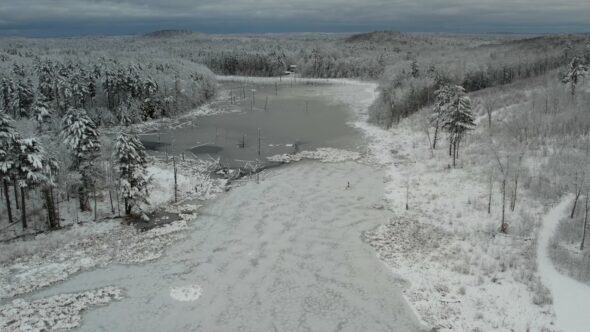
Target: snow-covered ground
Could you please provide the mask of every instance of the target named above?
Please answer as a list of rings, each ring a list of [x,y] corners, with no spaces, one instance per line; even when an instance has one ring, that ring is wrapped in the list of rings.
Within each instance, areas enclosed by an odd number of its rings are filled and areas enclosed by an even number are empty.
[[[391,222],[365,234],[367,239],[377,251],[378,255],[400,276],[400,284],[405,285],[404,294],[426,323],[441,330],[482,331],[497,331],[553,329],[554,319],[549,295],[539,280],[536,268],[534,241],[525,235],[534,224],[534,218],[514,214],[510,214],[511,237],[497,234],[499,224],[498,207],[491,214],[487,215],[487,189],[484,178],[470,167],[455,169],[448,169],[449,158],[445,151],[436,151],[435,156],[431,156],[426,135],[409,119],[390,131],[371,129],[373,151],[377,151],[386,168],[386,191],[387,205],[396,215]],[[544,209],[531,203],[531,215],[541,216]],[[407,196],[408,210],[405,209]]]
[[[298,153],[294,154],[284,154],[272,156],[267,158],[268,160],[276,162],[287,163],[299,161],[306,159],[317,160],[321,162],[340,162],[350,160],[357,160],[361,158],[360,153],[352,151],[348,151],[340,149],[328,148],[320,148],[314,151],[302,151]]]
[[[557,326],[566,331],[582,331],[590,327],[590,317],[588,307],[590,300],[590,286],[579,282],[557,271],[552,262],[548,254],[548,249],[558,224],[561,218],[568,213],[571,207],[572,197],[568,195],[544,217],[539,237],[538,246],[539,270],[543,283],[549,287],[553,296],[554,307],[557,318]]]
[[[349,105],[358,114],[354,126],[364,131],[369,141],[366,154],[330,149],[275,157],[286,162],[314,158],[325,162],[303,161],[263,174],[259,183],[249,182],[205,206],[196,218],[196,206],[180,204],[170,206],[185,218],[169,226],[140,233],[115,221],[74,227],[70,230],[52,233],[29,243],[0,267],[0,293],[5,299],[37,289],[19,299],[1,301],[0,322],[8,331],[30,324],[78,326],[80,312],[89,306],[118,300],[86,313],[81,329],[90,331],[167,330],[327,330],[414,331],[429,326],[442,331],[570,331],[562,313],[571,303],[565,295],[575,290],[563,275],[549,271],[551,264],[542,254],[561,205],[545,218],[545,207],[523,195],[519,202],[526,212],[509,213],[510,235],[498,235],[499,214],[497,194],[492,213],[488,215],[486,178],[473,160],[462,160],[459,169],[450,169],[445,146],[431,154],[426,136],[414,116],[388,131],[366,124],[367,109],[376,96],[374,83],[320,79],[309,83],[330,82],[314,91]],[[173,195],[171,166],[154,164],[150,170],[157,184],[153,205],[168,206]],[[182,173],[180,192],[189,193],[201,183],[198,198],[209,198],[220,192],[224,185],[197,173]],[[114,294],[96,302],[80,294],[111,288]],[[64,314],[60,294],[72,294],[77,310]],[[15,314],[15,309],[42,304],[49,308],[45,311],[29,310],[27,315]],[[221,79],[265,83],[277,82],[277,78],[230,78]],[[65,323],[58,323],[55,315],[67,315]],[[579,305],[569,313],[580,313],[586,306]],[[142,265],[112,265],[148,261]],[[58,280],[66,280],[49,288],[42,288]],[[539,243],[535,236],[543,224]],[[44,244],[54,244],[44,251]],[[542,282],[549,286],[554,298]]]
[[[82,312],[90,307],[100,305],[105,305],[114,300],[121,300],[123,291],[120,289],[112,287],[105,287],[100,289],[86,291],[78,293],[57,295],[42,299],[29,301],[18,299],[7,305],[0,306],[0,330],[5,331],[36,331],[65,330],[74,328],[80,325]]]

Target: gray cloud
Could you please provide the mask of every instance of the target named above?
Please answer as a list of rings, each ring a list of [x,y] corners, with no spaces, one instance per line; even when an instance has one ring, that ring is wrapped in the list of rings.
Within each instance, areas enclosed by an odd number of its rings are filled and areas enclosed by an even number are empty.
[[[418,0],[225,0],[0,0],[0,31],[17,31],[21,30],[84,27],[88,30],[98,32],[115,29],[131,30],[135,27],[165,27],[179,25],[194,27],[220,26],[270,31],[284,30],[290,27],[301,30],[308,26],[313,29],[342,30],[357,27],[393,28],[404,30],[509,31],[545,31],[590,30],[590,1],[585,0]]]

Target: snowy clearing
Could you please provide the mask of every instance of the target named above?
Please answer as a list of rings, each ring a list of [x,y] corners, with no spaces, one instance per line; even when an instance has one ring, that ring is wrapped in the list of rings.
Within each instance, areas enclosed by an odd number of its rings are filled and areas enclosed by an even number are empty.
[[[426,136],[416,119],[411,117],[388,131],[369,126],[366,131],[371,138],[370,148],[375,160],[386,167],[386,188],[387,208],[392,210],[396,216],[391,222],[365,234],[367,241],[376,249],[379,256],[399,277],[398,283],[405,287],[403,293],[425,322],[441,331],[461,330],[465,331],[518,330],[555,330],[551,296],[540,280],[536,271],[535,243],[528,235],[535,226],[535,219],[543,216],[543,207],[529,200],[519,203],[529,206],[529,212],[522,214],[510,213],[512,236],[497,234],[499,210],[494,208],[491,215],[487,214],[487,189],[483,178],[473,162],[464,168],[448,169],[448,153],[438,150],[432,158]],[[407,196],[409,210],[405,209]]]

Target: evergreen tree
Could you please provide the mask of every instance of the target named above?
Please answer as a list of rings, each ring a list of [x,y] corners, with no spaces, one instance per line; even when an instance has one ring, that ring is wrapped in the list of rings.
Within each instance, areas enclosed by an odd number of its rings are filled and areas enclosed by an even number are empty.
[[[139,208],[139,204],[143,203],[147,204],[147,198],[148,194],[147,187],[149,181],[146,170],[147,163],[146,159],[145,148],[138,138],[134,135],[122,132],[118,135],[115,147],[114,156],[117,161],[120,179],[121,188],[121,192],[124,199],[125,211],[126,215],[130,215],[134,208]]]
[[[52,110],[50,108],[48,99],[40,91],[33,106],[32,111],[32,116],[34,120],[38,122],[38,128],[41,130],[44,124],[48,123],[51,118],[52,114]]]
[[[51,162],[47,157],[44,150],[40,145],[37,140],[33,138],[27,139],[18,139],[14,145],[16,159],[14,168],[17,175],[21,196],[21,219],[23,228],[27,228],[26,209],[26,192],[31,190],[39,186],[49,186],[53,185],[51,166]]]
[[[413,59],[411,63],[411,74],[413,78],[418,78],[419,76],[419,68],[418,63],[416,59]]]
[[[450,101],[451,93],[451,88],[447,85],[442,85],[439,89],[435,91],[435,100],[431,117],[430,121],[432,126],[434,126],[435,130],[432,149],[436,149],[436,145],[438,141],[439,130],[441,126],[444,122],[447,115]]]
[[[49,60],[42,62],[37,65],[38,79],[39,81],[38,86],[38,90],[46,99],[49,102],[54,100],[56,95],[55,89],[54,74],[51,62]]]
[[[442,128],[446,130],[449,134],[449,138],[452,156],[453,158],[453,166],[456,166],[456,160],[458,157],[459,145],[461,140],[466,132],[475,128],[475,120],[472,111],[471,99],[466,95],[464,87],[458,86],[454,86],[449,89],[449,101],[446,113],[443,119]]]
[[[17,86],[16,92],[15,101],[17,101],[14,105],[16,109],[16,113],[21,117],[29,117],[30,108],[33,104],[34,100],[34,96],[32,83],[30,79],[26,81],[20,81]]]
[[[9,112],[12,108],[12,102],[14,91],[14,85],[12,81],[12,80],[6,78],[2,78],[2,81],[0,85],[0,91],[2,95],[2,99],[0,102],[2,103],[0,106],[7,112]]]
[[[13,222],[12,212],[9,191],[8,189],[9,185],[9,181],[13,178],[15,167],[15,162],[14,147],[19,137],[18,133],[14,127],[14,122],[10,116],[4,111],[0,110],[0,178],[3,187],[4,195],[6,201],[9,223]]]
[[[569,65],[567,73],[563,76],[562,82],[569,85],[572,98],[575,97],[576,88],[581,78],[584,77],[587,70],[587,67],[579,57],[575,56],[572,59]]]
[[[79,109],[70,109],[63,118],[63,125],[61,135],[65,143],[72,152],[73,161],[72,168],[80,173],[81,179],[79,190],[80,209],[83,211],[90,211],[89,198],[89,192],[95,185],[93,177],[95,170],[95,160],[100,156],[100,148],[99,133],[94,122],[88,116],[85,110]]]

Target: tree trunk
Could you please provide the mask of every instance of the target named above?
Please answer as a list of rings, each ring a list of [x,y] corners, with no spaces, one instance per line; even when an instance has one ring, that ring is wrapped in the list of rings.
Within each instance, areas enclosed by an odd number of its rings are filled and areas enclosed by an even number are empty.
[[[96,186],[93,186],[93,190],[94,206],[94,220],[96,223],[97,219],[97,201]]]
[[[518,173],[517,174],[515,177],[514,187],[513,194],[511,202],[511,206],[510,207],[513,212],[515,209],[517,197],[518,181],[519,178]]]
[[[408,181],[406,189],[406,200],[405,209],[408,210],[409,210],[409,181]]]
[[[582,237],[580,248],[580,250],[583,250],[585,241],[587,225],[588,218],[589,200],[589,194],[587,191],[585,201],[585,212],[583,228]]]
[[[575,194],[574,203],[570,214],[570,218],[573,219],[574,217],[575,212],[577,205],[578,200],[581,194],[581,190],[578,189]]]
[[[435,129],[433,141],[432,147],[434,151],[436,148],[437,141],[438,139],[438,135],[439,127],[438,120],[435,125]]]
[[[124,200],[125,209],[125,213],[127,216],[131,214],[132,207],[130,203],[129,204],[129,200],[130,199],[126,198]]]
[[[53,188],[51,188],[51,197],[55,207],[56,207],[56,214],[57,226],[60,227],[60,219],[61,217],[60,213],[60,209],[59,204],[60,204],[59,197],[59,190],[58,192],[57,199],[55,195],[54,196]]]
[[[490,175],[489,196],[488,197],[488,208],[487,210],[488,214],[491,214],[492,195],[493,187],[493,177]]]
[[[177,170],[176,166],[175,157],[173,157],[173,161],[174,175],[174,201],[176,204],[177,200],[177,190],[178,192],[177,183]]]
[[[117,205],[117,209],[118,215],[120,218],[121,214],[120,204],[119,193],[119,185],[117,185],[116,192],[115,190]]]
[[[115,212],[114,203],[113,205],[112,191],[110,187],[109,190],[109,198],[111,207],[111,211],[113,215]]]
[[[27,227],[26,213],[25,196],[25,189],[23,188],[22,187],[20,191],[21,195],[21,206],[22,224],[23,228],[26,229]]]
[[[11,205],[10,199],[9,195],[8,182],[5,178],[3,181],[4,189],[4,194],[6,201],[7,209],[9,224],[11,224],[13,223],[13,219]]]
[[[79,199],[80,211],[84,212],[85,211],[91,211],[89,203],[89,196],[87,191],[83,184],[79,187],[78,191]]]
[[[500,229],[502,233],[506,233],[506,227],[507,229],[505,222],[505,208],[506,188],[506,178],[504,177],[502,181],[502,210],[501,225]]]
[[[48,225],[50,229],[54,229],[57,228],[56,216],[55,207],[50,189],[45,187],[42,191],[44,197],[46,210],[47,210],[48,221]]]
[[[454,169],[456,164],[457,158],[457,141],[455,140],[453,140],[453,145],[452,143],[453,151],[453,167]]]
[[[452,155],[453,141],[451,137],[449,140],[449,156],[453,156]]]
[[[17,178],[13,178],[14,193],[15,199],[15,206],[17,210],[20,208],[19,204],[19,200],[18,185],[16,179]]]

